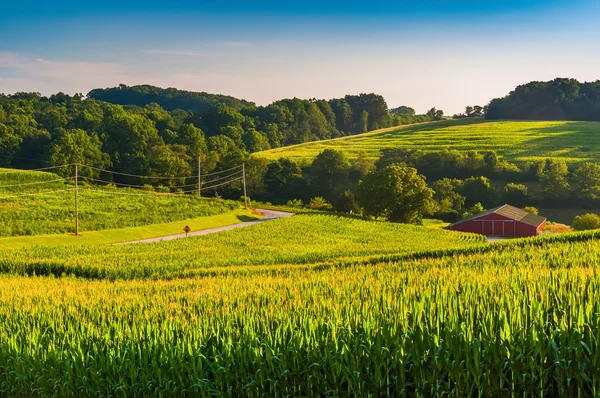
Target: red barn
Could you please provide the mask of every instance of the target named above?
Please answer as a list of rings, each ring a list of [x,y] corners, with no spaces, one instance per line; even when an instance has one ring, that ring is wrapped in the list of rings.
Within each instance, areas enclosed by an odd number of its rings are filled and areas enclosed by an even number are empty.
[[[476,233],[491,236],[510,236],[525,237],[538,235],[542,230],[546,223],[546,218],[529,213],[521,209],[508,205],[505,205],[468,217],[449,226],[449,229],[459,231]]]

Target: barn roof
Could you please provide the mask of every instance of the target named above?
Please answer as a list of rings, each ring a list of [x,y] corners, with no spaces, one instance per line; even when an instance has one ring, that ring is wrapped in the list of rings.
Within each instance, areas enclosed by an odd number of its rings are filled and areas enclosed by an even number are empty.
[[[454,225],[479,218],[483,216],[495,213],[514,220],[522,222],[526,224],[531,225],[537,227],[547,220],[545,218],[528,212],[519,208],[505,204],[501,206],[470,216],[459,221],[451,225]]]

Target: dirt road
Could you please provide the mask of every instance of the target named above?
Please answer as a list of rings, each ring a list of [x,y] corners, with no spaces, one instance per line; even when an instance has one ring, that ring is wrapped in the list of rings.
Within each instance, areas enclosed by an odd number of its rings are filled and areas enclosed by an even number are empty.
[[[218,232],[247,227],[264,222],[280,218],[289,217],[294,215],[294,213],[262,209],[256,209],[259,211],[266,217],[258,220],[245,222],[219,227],[196,231],[192,231],[186,236],[200,236]],[[172,240],[186,237],[185,233],[172,235],[126,242],[116,243],[117,244],[147,243]]]

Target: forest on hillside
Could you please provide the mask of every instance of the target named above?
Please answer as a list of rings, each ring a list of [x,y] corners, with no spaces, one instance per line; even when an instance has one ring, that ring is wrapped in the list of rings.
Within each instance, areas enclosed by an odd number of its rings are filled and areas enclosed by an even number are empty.
[[[199,158],[203,158],[203,171],[221,170],[241,163],[247,159],[250,153],[282,146],[349,135],[399,124],[430,120],[444,114],[440,112],[419,116],[408,106],[402,113],[390,113],[383,97],[375,94],[349,95],[343,98],[328,100],[283,99],[264,107],[230,97],[143,86],[127,87],[122,85],[118,88],[106,90],[93,90],[88,98],[81,95],[72,96],[61,93],[46,97],[36,93],[17,93],[13,95],[0,95],[0,166],[30,169],[48,164],[55,165],[78,163],[119,172],[170,177],[191,175]],[[100,92],[123,105],[97,99]],[[82,175],[95,173],[90,169],[82,169]],[[202,112],[193,112],[195,108],[206,107]],[[186,109],[170,109],[180,105]]]
[[[486,119],[539,120],[567,120],[590,121],[600,121],[600,80],[593,82],[580,82],[575,79],[558,78],[547,82],[535,81],[519,86],[505,97],[492,100],[486,110]]]

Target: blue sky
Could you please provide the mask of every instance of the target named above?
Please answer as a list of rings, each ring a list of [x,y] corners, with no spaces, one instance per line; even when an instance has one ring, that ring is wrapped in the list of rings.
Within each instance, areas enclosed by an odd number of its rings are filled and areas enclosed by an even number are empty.
[[[518,84],[561,76],[589,80],[600,79],[600,55],[596,54],[600,37],[599,6],[589,0],[491,1],[476,3],[469,1],[332,1],[258,1],[169,1],[100,1],[89,4],[73,1],[37,2],[25,0],[4,5],[0,18],[0,92],[37,91],[43,94],[86,92],[93,88],[145,83],[168,87],[228,94],[264,104],[286,97],[329,98],[363,92],[374,92],[384,95],[389,106],[409,105],[422,112],[434,106],[450,114],[462,111],[467,104],[485,104],[492,98],[505,95]]]

